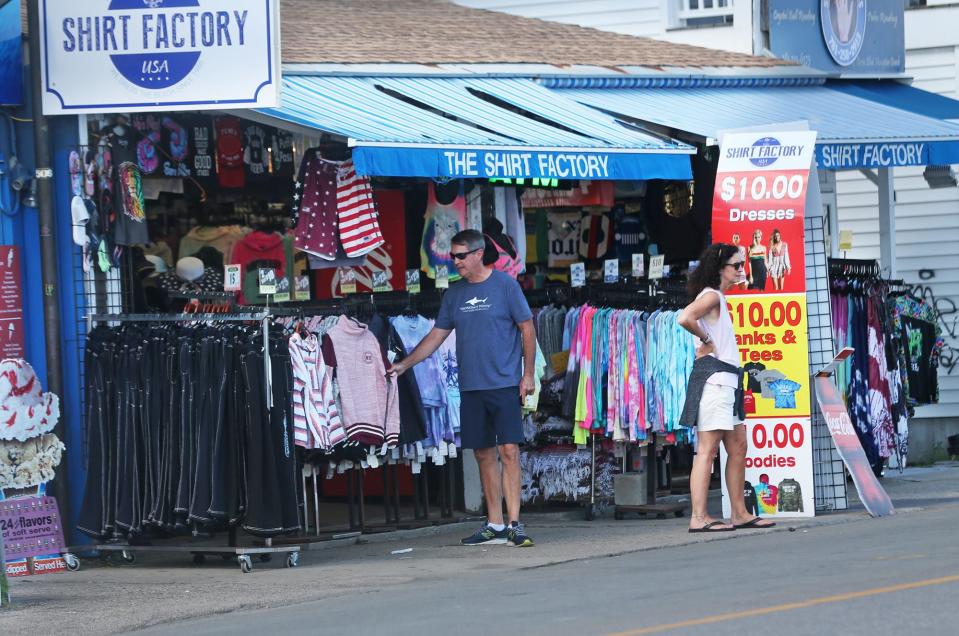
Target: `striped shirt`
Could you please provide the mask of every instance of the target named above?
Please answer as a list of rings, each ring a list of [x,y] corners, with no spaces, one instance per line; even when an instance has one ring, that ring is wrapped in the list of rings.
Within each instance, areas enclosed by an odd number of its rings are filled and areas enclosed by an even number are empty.
[[[295,332],[288,340],[294,379],[293,401],[294,439],[295,444],[308,449],[319,449],[328,450],[346,439],[346,434],[335,402],[332,381],[332,369],[325,364],[317,336],[311,334],[305,337]]]

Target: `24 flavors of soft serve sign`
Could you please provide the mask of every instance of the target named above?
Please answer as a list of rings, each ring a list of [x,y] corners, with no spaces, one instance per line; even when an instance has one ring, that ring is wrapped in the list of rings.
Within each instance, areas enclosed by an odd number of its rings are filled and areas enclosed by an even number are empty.
[[[40,0],[44,95],[45,114],[148,110],[163,107],[171,111],[219,106],[267,107],[277,105],[279,80],[279,37],[277,0],[84,0]]]
[[[756,245],[751,251],[754,267],[751,289],[731,289],[726,296],[734,325],[741,364],[747,369],[747,439],[746,478],[756,493],[763,516],[813,516],[814,502],[806,305],[803,220],[810,166],[814,155],[815,133],[808,130],[770,133],[733,133],[723,136],[714,194],[712,229],[714,242],[732,243],[735,234],[748,252],[755,239]],[[790,267],[781,278],[783,289],[776,289],[772,277],[769,262],[762,252],[770,253],[772,233],[777,232],[787,246]],[[763,267],[766,271],[765,289],[759,289]],[[729,515],[728,497],[724,497],[724,514]]]

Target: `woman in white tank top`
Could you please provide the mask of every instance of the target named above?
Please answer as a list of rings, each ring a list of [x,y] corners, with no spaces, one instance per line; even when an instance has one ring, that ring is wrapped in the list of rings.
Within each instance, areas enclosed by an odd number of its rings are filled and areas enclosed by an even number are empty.
[[[689,532],[722,532],[742,528],[768,528],[776,524],[748,514],[744,499],[745,457],[747,448],[746,426],[735,415],[734,408],[740,380],[734,373],[718,372],[708,377],[700,399],[697,426],[697,450],[690,477],[692,513]],[[740,366],[739,354],[724,292],[736,285],[744,266],[744,256],[735,245],[715,244],[708,247],[700,258],[700,264],[689,277],[688,289],[695,300],[681,312],[678,323],[697,338],[696,358],[709,355],[736,367]],[[732,512],[731,523],[710,518],[707,508],[710,471],[721,441],[728,455],[725,476]]]

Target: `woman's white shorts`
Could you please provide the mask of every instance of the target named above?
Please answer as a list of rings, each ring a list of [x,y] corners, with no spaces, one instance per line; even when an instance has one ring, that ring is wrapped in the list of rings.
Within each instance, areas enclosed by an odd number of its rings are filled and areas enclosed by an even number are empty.
[[[733,430],[735,426],[743,423],[736,415],[734,411],[735,399],[735,388],[716,384],[705,384],[700,402],[697,423],[698,431]]]

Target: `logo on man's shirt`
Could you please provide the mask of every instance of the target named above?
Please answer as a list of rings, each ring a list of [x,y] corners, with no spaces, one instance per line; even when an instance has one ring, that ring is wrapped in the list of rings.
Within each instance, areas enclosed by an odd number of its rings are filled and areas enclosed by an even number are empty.
[[[485,311],[492,307],[487,303],[488,297],[480,299],[476,296],[464,302],[464,306],[460,307],[460,311],[465,312]]]

